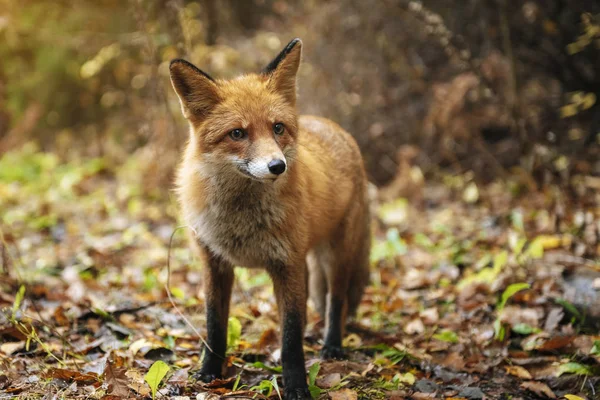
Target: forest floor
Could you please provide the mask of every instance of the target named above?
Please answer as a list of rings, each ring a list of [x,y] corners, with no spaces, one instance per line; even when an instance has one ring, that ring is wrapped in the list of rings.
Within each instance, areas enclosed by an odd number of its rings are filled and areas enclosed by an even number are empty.
[[[311,392],[319,399],[524,399],[600,399],[600,321],[599,212],[595,198],[568,196],[554,186],[526,191],[517,178],[478,186],[469,175],[444,175],[413,187],[410,201],[400,198],[384,203],[374,201],[374,232],[371,282],[356,319],[344,339],[347,361],[319,361],[323,322],[310,310],[305,342]],[[28,146],[0,157],[0,260],[0,398],[175,398],[182,399],[281,398],[277,312],[267,274],[237,268],[228,337],[228,378],[205,385],[190,378],[202,355],[201,337],[205,334],[200,266],[193,260],[177,217],[177,206],[170,187],[151,184],[140,176],[142,161],[134,155],[127,164],[114,166],[101,159],[86,159],[60,163],[54,155]],[[170,253],[170,299],[167,295],[167,258]]]

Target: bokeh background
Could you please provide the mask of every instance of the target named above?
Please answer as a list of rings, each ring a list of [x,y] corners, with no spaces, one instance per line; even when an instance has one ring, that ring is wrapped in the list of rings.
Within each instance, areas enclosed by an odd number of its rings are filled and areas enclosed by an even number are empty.
[[[214,76],[225,78],[260,69],[294,36],[304,40],[304,63],[300,71],[299,111],[325,116],[338,122],[355,136],[363,151],[371,181],[382,186],[396,175],[403,144],[416,145],[404,154],[415,159],[425,174],[446,167],[462,172],[472,170],[478,178],[488,180],[504,175],[507,169],[517,166],[539,183],[576,172],[599,173],[597,134],[600,130],[600,68],[599,4],[592,0],[436,0],[414,2],[397,0],[367,1],[202,0],[198,1],[173,0],[21,1],[3,0],[0,13],[0,154],[32,140],[61,157],[102,156],[121,162],[136,151],[148,155],[140,170],[152,185],[168,182],[188,133],[168,78],[168,62],[175,57],[184,57]]]

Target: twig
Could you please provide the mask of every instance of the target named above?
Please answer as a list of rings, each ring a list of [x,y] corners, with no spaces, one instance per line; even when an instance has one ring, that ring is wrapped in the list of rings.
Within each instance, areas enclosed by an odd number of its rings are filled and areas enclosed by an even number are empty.
[[[171,267],[170,263],[172,242],[175,234],[178,230],[183,228],[190,227],[187,225],[182,225],[184,226],[179,226],[174,229],[170,237],[168,250],[167,261],[167,281],[165,285],[165,289],[169,300],[171,304],[177,313],[192,330],[200,339],[201,341],[210,352],[220,357],[219,355],[215,353],[202,336],[199,332],[191,323],[179,309],[172,298],[171,291],[170,277],[171,275]]]

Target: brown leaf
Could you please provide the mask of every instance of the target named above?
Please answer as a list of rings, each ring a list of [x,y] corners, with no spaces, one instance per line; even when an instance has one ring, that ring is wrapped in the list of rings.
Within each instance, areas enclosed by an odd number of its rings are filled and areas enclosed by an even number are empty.
[[[333,373],[318,378],[316,382],[317,386],[324,389],[328,389],[333,387],[337,385],[341,382],[341,374],[339,373]]]
[[[552,399],[556,399],[556,396],[552,390],[545,384],[541,382],[535,381],[529,381],[521,383],[521,388],[525,389],[534,393],[540,396]]]
[[[58,325],[63,326],[69,326],[70,322],[65,313],[63,308],[59,306],[60,307],[57,307],[53,315],[54,320]]]
[[[269,328],[263,332],[256,346],[258,350],[263,350],[267,347],[271,345],[279,343],[278,342],[278,338],[276,333],[274,329],[273,328]]]
[[[116,367],[111,360],[107,360],[106,367],[104,372],[105,376],[105,379],[108,384],[108,394],[121,397],[129,397],[129,392],[128,383],[129,381],[125,374],[127,368],[121,367]]]
[[[183,369],[176,370],[171,376],[168,380],[168,382],[176,386],[180,386],[182,387],[186,386],[188,379],[188,374],[189,368],[181,368]]]
[[[564,315],[563,308],[557,307],[550,310],[547,317],[546,321],[544,325],[544,330],[549,333],[553,333],[558,326]]]
[[[535,347],[539,350],[553,350],[560,349],[566,347],[571,344],[574,340],[576,336],[555,336],[541,344],[542,345]]]
[[[517,365],[512,365],[514,366],[506,366],[505,368],[507,373],[511,375],[516,376],[523,379],[532,379],[532,377],[530,373],[526,369],[522,367]]]
[[[208,388],[218,388],[230,386],[234,381],[236,378],[234,377],[230,377],[232,378],[222,379],[215,379],[212,381],[203,385],[203,387]]]
[[[332,400],[357,400],[358,396],[356,392],[352,390],[348,389],[343,389],[336,391],[328,393],[331,399]]]
[[[98,376],[93,373],[82,373],[78,371],[68,370],[69,369],[51,368],[46,374],[46,378],[51,378],[64,380],[70,382],[77,382],[83,384],[90,384],[98,382]]]
[[[10,385],[10,381],[7,375],[0,375],[0,390],[2,390],[6,388]]]

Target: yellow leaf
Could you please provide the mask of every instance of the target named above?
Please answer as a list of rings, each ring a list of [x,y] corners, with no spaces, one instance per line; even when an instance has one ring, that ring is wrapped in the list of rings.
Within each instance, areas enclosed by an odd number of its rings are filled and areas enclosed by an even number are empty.
[[[522,367],[517,365],[513,365],[515,366],[506,366],[505,368],[507,373],[511,375],[519,377],[525,379],[532,379],[532,377],[529,371]]]
[[[566,394],[564,397],[568,400],[585,400],[585,399],[579,396],[570,394]]]
[[[582,102],[581,101],[584,110],[591,108],[596,102],[596,95],[593,93],[588,93],[583,97]]]
[[[471,182],[466,188],[463,193],[463,200],[468,203],[476,203],[479,198],[479,192],[476,184],[472,182]]]
[[[576,42],[575,43],[571,43],[568,45],[567,46],[567,52],[570,54],[568,55],[573,55],[581,51],[581,49],[580,45]]]
[[[573,104],[569,104],[560,108],[560,109],[561,118],[566,118],[574,116],[578,114],[577,106]]]

